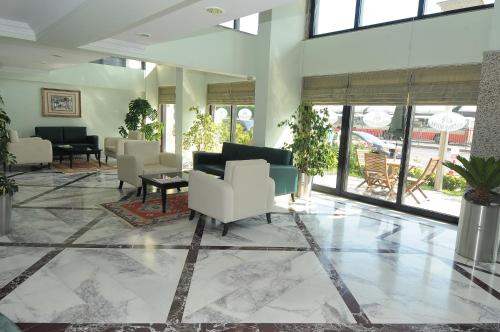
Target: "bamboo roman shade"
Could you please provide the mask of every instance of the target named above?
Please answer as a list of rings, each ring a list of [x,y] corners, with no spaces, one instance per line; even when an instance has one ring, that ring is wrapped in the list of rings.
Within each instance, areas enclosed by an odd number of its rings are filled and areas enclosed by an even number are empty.
[[[413,70],[412,81],[410,85],[410,104],[417,105],[476,105],[479,92],[479,85],[481,69],[481,64],[475,64],[471,65],[467,65],[425,68],[420,68]]]
[[[477,101],[481,64],[409,69],[358,73],[323,76],[304,77],[302,97],[303,101],[315,104],[367,105],[404,105],[408,102],[413,105],[474,105]]]
[[[176,102],[176,86],[165,86],[163,87],[159,87],[159,92],[158,96],[159,104],[175,104]]]
[[[207,104],[238,104],[242,105],[255,103],[255,81],[244,81],[242,82],[221,83],[213,84],[208,84],[207,89]]]

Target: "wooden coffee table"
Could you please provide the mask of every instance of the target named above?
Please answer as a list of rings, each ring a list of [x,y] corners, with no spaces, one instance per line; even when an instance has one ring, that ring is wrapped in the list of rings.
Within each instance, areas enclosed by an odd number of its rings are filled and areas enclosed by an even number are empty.
[[[162,210],[164,214],[166,210],[167,197],[166,192],[169,189],[176,189],[180,192],[180,188],[188,187],[189,172],[173,172],[171,173],[166,173],[150,175],[141,175],[139,176],[142,180],[143,203],[145,203],[147,194],[147,186],[151,185],[158,188],[161,192],[162,202]],[[176,177],[180,178],[178,180],[170,181],[165,180],[169,178],[171,179]]]
[[[68,144],[70,145],[56,145],[55,149],[59,157],[59,162],[62,163],[64,155],[69,155],[70,167],[71,169],[73,165],[73,155],[79,155],[83,154],[87,156],[87,162],[89,162],[90,154],[94,154],[97,161],[98,161],[99,167],[101,167],[101,162],[100,158],[101,154],[101,149],[95,147],[91,145],[74,145]]]

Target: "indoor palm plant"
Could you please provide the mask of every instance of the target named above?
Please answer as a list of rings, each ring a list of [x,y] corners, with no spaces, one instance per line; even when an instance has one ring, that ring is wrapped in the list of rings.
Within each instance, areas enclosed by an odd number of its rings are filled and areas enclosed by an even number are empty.
[[[6,176],[5,172],[0,172],[0,236],[4,235],[10,231],[10,227],[12,203],[12,196],[17,191],[17,187],[14,181]],[[10,119],[4,109],[4,101],[0,95],[0,157],[5,168],[15,163],[15,156],[8,152],[7,146],[9,142],[8,130],[8,126],[10,123]]]
[[[148,101],[142,98],[133,99],[129,104],[129,111],[126,116],[125,121],[125,127],[121,126],[119,130],[120,135],[125,138],[128,136],[128,131],[134,130],[138,130],[144,133],[145,139],[151,141],[160,141],[163,130],[163,124],[158,119],[158,114],[156,110],[152,108]]]
[[[323,176],[325,171],[332,167],[335,162],[335,152],[328,140],[331,129],[329,113],[327,108],[316,111],[311,104],[303,103],[297,109],[291,118],[280,123],[278,127],[288,126],[293,134],[293,142],[285,144],[284,148],[292,150],[294,161],[294,165],[299,169],[299,182],[298,197],[310,196],[313,177],[317,175]]]
[[[497,255],[499,247],[500,235],[500,196],[492,191],[500,185],[500,159],[490,158],[472,157],[468,160],[460,156],[456,157],[462,165],[455,164],[448,161],[442,162],[445,166],[453,170],[462,176],[467,182],[471,189],[464,194],[460,216],[456,245],[456,252],[460,255],[477,261],[494,262],[497,260]]]

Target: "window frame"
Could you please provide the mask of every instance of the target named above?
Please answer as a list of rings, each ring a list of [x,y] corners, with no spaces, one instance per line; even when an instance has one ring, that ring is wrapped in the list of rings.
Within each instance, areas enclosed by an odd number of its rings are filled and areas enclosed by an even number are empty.
[[[425,8],[426,0],[419,0],[417,16],[379,23],[370,25],[360,26],[362,5],[362,0],[356,0],[356,7],[354,28],[341,30],[320,34],[316,34],[317,20],[317,8],[316,4],[318,0],[310,0],[309,16],[309,29],[308,34],[310,39],[328,36],[345,33],[380,27],[390,25],[414,21],[449,15],[452,15],[466,12],[480,10],[493,8],[496,3],[482,5],[435,13],[429,14],[424,14]]]

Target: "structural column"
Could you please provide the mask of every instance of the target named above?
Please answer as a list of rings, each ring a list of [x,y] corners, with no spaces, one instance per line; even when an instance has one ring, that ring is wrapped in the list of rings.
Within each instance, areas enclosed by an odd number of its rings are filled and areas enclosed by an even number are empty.
[[[475,156],[486,157],[494,157],[500,160],[500,51],[486,51],[483,56],[483,60],[477,109],[471,155]]]

